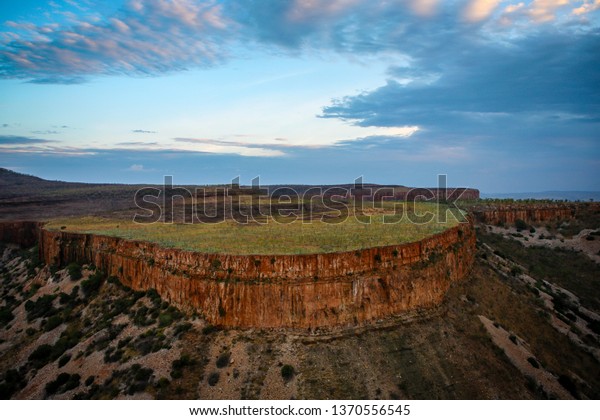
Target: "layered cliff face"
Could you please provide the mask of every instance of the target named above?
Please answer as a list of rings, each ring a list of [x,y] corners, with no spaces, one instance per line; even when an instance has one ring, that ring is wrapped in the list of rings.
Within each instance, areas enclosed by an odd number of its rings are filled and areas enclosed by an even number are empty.
[[[40,257],[45,263],[63,266],[71,262],[92,263],[110,275],[118,276],[122,283],[136,290],[156,289],[163,299],[183,308],[197,310],[213,325],[251,327],[282,327],[305,328],[358,325],[413,309],[431,307],[439,304],[450,285],[467,274],[473,262],[475,251],[475,236],[471,222],[462,224],[419,242],[357,251],[309,255],[287,255],[265,256],[208,254],[162,248],[155,244],[97,235],[50,231],[38,227]]]
[[[505,206],[490,208],[474,209],[472,212],[478,222],[491,225],[508,224],[514,224],[516,220],[520,219],[528,223],[533,223],[550,221],[565,220],[571,219],[575,213],[575,207],[565,205],[527,206],[517,206]]]

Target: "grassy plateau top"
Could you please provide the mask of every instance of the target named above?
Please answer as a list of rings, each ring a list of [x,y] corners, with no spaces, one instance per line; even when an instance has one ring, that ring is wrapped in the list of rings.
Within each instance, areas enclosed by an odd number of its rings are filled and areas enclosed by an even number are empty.
[[[46,228],[50,230],[104,235],[156,243],[166,248],[174,248],[200,252],[239,255],[278,255],[327,253],[362,249],[406,243],[420,240],[455,226],[459,223],[455,214],[446,207],[427,203],[416,203],[414,207],[413,215],[409,218],[405,211],[403,217],[399,211],[395,213],[389,209],[373,208],[365,210],[362,214],[370,217],[370,223],[363,223],[352,213],[344,217],[338,215],[314,220],[295,220],[289,217],[270,217],[257,222],[243,224],[232,220],[227,220],[220,223],[200,223],[188,224],[159,222],[147,224],[141,224],[128,220],[92,217],[68,218],[55,219],[48,221]],[[416,224],[417,217],[422,219]],[[445,222],[443,216],[447,215]]]

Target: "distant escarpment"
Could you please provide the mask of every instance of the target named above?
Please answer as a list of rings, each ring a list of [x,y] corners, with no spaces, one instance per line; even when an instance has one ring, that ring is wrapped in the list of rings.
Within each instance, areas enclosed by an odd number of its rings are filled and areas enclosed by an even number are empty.
[[[97,235],[45,230],[41,225],[24,222],[0,224],[0,233],[5,241],[31,246],[30,229],[34,229],[38,240],[40,257],[46,264],[64,266],[71,262],[92,263],[108,275],[117,276],[121,282],[135,290],[156,289],[162,298],[182,308],[194,310],[203,315],[211,324],[232,327],[275,327],[310,328],[361,325],[410,310],[432,307],[440,303],[451,284],[465,277],[472,265],[475,253],[475,234],[471,220],[418,242],[345,252],[303,255],[234,255],[212,254],[162,248],[158,244]]]
[[[514,224],[516,220],[522,220],[528,223],[546,222],[550,221],[567,220],[574,217],[576,209],[575,205],[558,204],[522,205],[516,204],[517,205],[485,206],[471,209],[476,221],[485,224],[491,225]]]

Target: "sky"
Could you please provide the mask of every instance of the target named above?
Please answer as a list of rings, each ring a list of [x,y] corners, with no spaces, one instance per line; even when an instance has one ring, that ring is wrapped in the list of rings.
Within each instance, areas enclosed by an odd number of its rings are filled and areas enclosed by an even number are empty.
[[[125,183],[161,183],[167,174],[178,184],[224,184],[239,176],[243,185],[258,176],[262,184],[322,184],[351,183],[362,175],[364,182],[413,186],[435,186],[439,173],[447,175],[448,185],[477,188],[486,193],[526,192],[556,190],[600,190],[600,0],[246,0],[1,0],[0,5],[0,167],[45,178],[71,181]]]

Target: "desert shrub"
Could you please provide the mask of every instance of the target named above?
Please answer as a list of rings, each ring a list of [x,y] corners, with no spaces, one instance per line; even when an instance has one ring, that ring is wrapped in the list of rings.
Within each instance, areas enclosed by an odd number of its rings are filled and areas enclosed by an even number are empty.
[[[286,364],[282,366],[281,371],[281,375],[284,380],[287,381],[291,380],[295,373],[293,366]]]
[[[202,332],[203,335],[208,335],[213,333],[217,331],[219,331],[219,329],[217,326],[211,325],[210,324],[203,327]]]
[[[86,379],[85,384],[87,386],[89,386],[93,384],[95,380],[95,376],[91,375],[93,376],[90,376]]]
[[[517,230],[517,231],[521,232],[520,231],[528,229],[528,226],[526,222],[521,219],[516,219],[515,222],[515,226]]]
[[[76,281],[82,278],[82,271],[81,267],[78,263],[74,262],[71,262],[67,267],[67,271],[72,281]]]
[[[147,316],[148,314],[148,308],[145,306],[141,306],[136,312],[133,320],[135,325],[140,326],[146,326],[151,325],[155,322],[152,318]]]
[[[45,365],[49,360],[52,354],[53,346],[46,344],[42,344],[35,349],[30,355],[28,359],[30,361],[36,366],[40,367]]]
[[[68,373],[63,372],[58,375],[55,380],[51,381],[46,384],[46,395],[52,395],[57,393],[61,394],[65,392],[69,391],[78,387],[82,377],[75,373],[72,375]]]
[[[28,300],[25,304],[25,308],[27,312],[27,318],[28,322],[30,322],[41,317],[51,316],[55,314],[56,310],[53,305],[53,302],[56,297],[57,296],[52,294],[42,296],[35,301]]]
[[[158,317],[159,327],[165,327],[169,326],[173,323],[173,319],[170,313],[166,312],[167,313],[161,313]]]
[[[6,400],[10,399],[15,392],[25,387],[27,381],[24,375],[19,371],[15,369],[9,369],[5,373],[1,379],[0,384],[0,400]]]
[[[100,288],[102,284],[103,277],[103,273],[99,272],[96,272],[87,279],[81,282],[81,288],[85,297],[89,298],[96,294]]]
[[[118,348],[120,349],[126,346],[131,342],[132,338],[133,337],[128,337],[121,340],[119,340],[117,347]]]
[[[71,375],[68,373],[63,372],[58,375],[56,379],[46,384],[45,388],[46,392],[47,395],[51,395],[55,394],[62,385],[66,384],[69,380]]]
[[[532,226],[531,228],[530,226],[529,232],[531,233],[535,233],[536,231],[536,229]]]
[[[219,382],[220,376],[218,372],[214,372],[210,374],[208,378],[208,383],[210,386],[214,386]]]
[[[116,349],[113,347],[108,347],[105,352],[104,357],[104,362],[107,363],[115,363],[120,361],[123,356],[124,352],[122,348]]]
[[[179,337],[182,333],[189,331],[192,327],[192,324],[189,322],[184,322],[177,324],[174,329],[174,333],[173,333],[175,337]]]
[[[141,392],[146,389],[153,374],[153,370],[149,368],[142,368],[140,364],[135,364],[131,366],[130,371],[127,376],[126,382],[128,385],[127,390],[127,394],[132,395],[137,392]]]
[[[161,377],[156,384],[158,388],[159,388],[163,389],[168,387],[170,383],[170,382],[167,378],[163,377]]]
[[[593,332],[598,335],[600,335],[600,321],[594,320],[589,320],[587,324],[589,329]]]
[[[63,318],[59,315],[54,315],[50,317],[44,325],[44,330],[46,331],[50,331],[57,327],[63,323]]]
[[[229,365],[230,359],[230,353],[226,352],[224,353],[222,353],[217,359],[216,364],[217,368],[223,368]]]
[[[46,384],[45,390],[47,395],[52,395],[58,393],[63,393],[70,390],[74,389],[80,385],[80,379],[81,379],[79,374],[71,374],[63,372],[64,373],[60,373],[56,379]]]
[[[65,354],[60,358],[58,362],[58,366],[59,368],[62,367],[68,363],[71,359],[71,354]]]
[[[160,296],[156,290],[156,289],[151,288],[153,289],[149,289],[146,293],[146,296],[152,301],[155,306],[157,306],[159,305],[161,300]]]
[[[136,338],[133,344],[134,347],[140,354],[145,355],[156,352],[163,348],[167,348],[168,344],[166,341],[166,336],[155,329],[146,331]]]
[[[511,341],[515,344],[518,345],[517,337],[514,335],[510,335],[509,337],[510,341]]]
[[[579,395],[576,384],[574,382],[569,376],[565,375],[560,375],[558,379],[558,382],[575,398],[579,398]]]
[[[540,367],[538,362],[534,357],[530,357],[526,360],[535,368],[538,369]]]
[[[511,269],[511,275],[515,277],[516,277],[522,274],[522,270],[521,268],[517,266],[513,266]]]
[[[4,326],[6,325],[14,319],[14,316],[11,309],[9,307],[3,306],[0,310],[0,326]]]
[[[179,359],[173,361],[172,364],[171,376],[175,379],[183,377],[183,367],[194,365],[197,361],[193,359],[187,354],[183,354]]]

